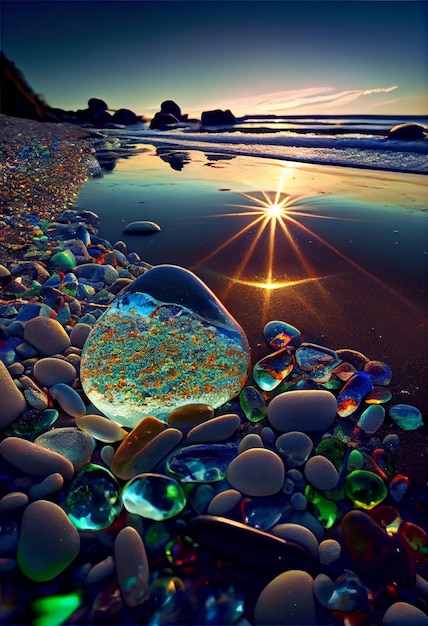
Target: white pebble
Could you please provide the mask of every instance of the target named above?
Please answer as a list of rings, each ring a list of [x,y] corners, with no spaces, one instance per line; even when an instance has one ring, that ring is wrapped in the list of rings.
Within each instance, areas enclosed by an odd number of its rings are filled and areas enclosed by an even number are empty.
[[[208,506],[207,513],[211,515],[224,516],[240,502],[242,498],[242,494],[238,491],[234,489],[228,489],[215,495]]]
[[[290,523],[281,523],[283,524],[278,524],[272,528],[270,532],[274,535],[286,540],[294,542],[304,548],[309,554],[315,558],[318,557],[318,550],[319,546],[318,541],[314,534],[307,528],[298,524]]]
[[[325,565],[329,565],[333,563],[339,559],[341,555],[341,544],[337,541],[333,539],[326,539],[320,543],[318,548],[319,552],[319,560],[321,564]]]
[[[325,490],[333,489],[338,485],[339,475],[335,467],[331,461],[322,455],[317,455],[310,458],[307,462],[304,468],[304,473],[306,478],[316,489]]]
[[[233,436],[239,428],[241,424],[241,420],[239,416],[235,414],[225,414],[193,427],[188,433],[186,443],[192,444],[203,443],[210,443],[223,441]]]
[[[299,431],[307,433],[326,432],[335,420],[337,409],[337,402],[335,396],[330,392],[326,390],[294,390],[279,394],[272,399],[268,406],[267,413],[267,418],[270,424],[277,430],[281,432]]]
[[[276,577],[263,589],[258,598],[254,610],[254,622],[256,626],[263,625],[279,625],[283,626],[294,625],[317,625],[317,619],[313,591],[313,579],[308,573],[300,570],[291,570],[282,573]]]
[[[272,451],[262,448],[253,448],[243,452],[233,459],[227,468],[226,477],[231,486],[246,495],[253,496],[268,496],[279,492],[283,486],[285,473],[284,467],[283,463],[278,455]]]
[[[117,578],[123,600],[127,606],[136,606],[142,604],[148,597],[150,593],[149,578],[149,567],[145,548],[140,535],[132,526],[126,526],[117,535],[114,546],[114,552]]]

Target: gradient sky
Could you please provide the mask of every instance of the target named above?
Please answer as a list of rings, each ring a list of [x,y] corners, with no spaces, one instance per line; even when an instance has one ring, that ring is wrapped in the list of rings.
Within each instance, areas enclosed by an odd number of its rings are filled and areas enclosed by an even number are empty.
[[[419,1],[343,1],[276,0],[182,1],[40,1],[1,0],[1,46],[7,56],[16,64],[35,91],[43,96],[50,105],[71,110],[85,108],[90,97],[102,98],[113,109],[124,107],[151,118],[165,99],[174,99],[183,111],[199,118],[202,111],[215,108],[229,108],[237,115],[261,113],[290,114],[428,114],[428,3]]]

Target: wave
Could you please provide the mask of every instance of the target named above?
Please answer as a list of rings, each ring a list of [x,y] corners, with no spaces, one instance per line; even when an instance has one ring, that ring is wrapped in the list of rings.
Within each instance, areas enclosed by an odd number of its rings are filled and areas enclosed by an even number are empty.
[[[336,120],[299,120],[298,124],[299,128],[290,128],[291,120],[287,120],[288,128],[275,130],[275,123],[285,124],[283,119],[267,120],[248,118],[228,128],[216,128],[202,129],[196,124],[180,124],[174,129],[162,131],[146,129],[142,124],[140,128],[109,129],[104,133],[114,135],[128,142],[148,143],[155,146],[167,146],[230,154],[236,154],[332,165],[386,170],[424,174],[428,173],[428,141],[403,141],[386,139],[386,121],[382,123],[359,119],[354,122],[348,120],[341,126]],[[255,126],[250,130],[245,126],[250,120]],[[325,130],[325,125],[332,125],[329,130]],[[319,124],[324,125],[323,129],[319,129]]]

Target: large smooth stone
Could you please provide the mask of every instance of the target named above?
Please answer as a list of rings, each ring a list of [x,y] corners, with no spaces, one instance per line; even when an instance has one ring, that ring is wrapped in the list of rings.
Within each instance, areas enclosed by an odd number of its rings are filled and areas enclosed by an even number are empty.
[[[177,266],[162,265],[151,269],[134,281],[127,290],[116,298],[95,324],[83,348],[81,363],[81,380],[84,391],[96,407],[119,424],[134,428],[144,416],[152,415],[164,421],[173,409],[189,403],[204,403],[216,408],[238,395],[248,376],[250,361],[248,341],[243,330],[208,287],[191,272]]]
[[[3,429],[9,426],[27,407],[26,401],[21,391],[17,388],[8,370],[2,361],[0,361],[0,391],[2,399],[2,409],[0,413],[0,428]]]
[[[20,569],[27,578],[39,582],[50,581],[70,565],[79,553],[80,547],[80,539],[79,534],[61,507],[51,501],[39,500],[28,505],[23,515],[17,553],[17,560]]]
[[[393,604],[388,608],[383,617],[381,622],[382,626],[428,626],[428,616],[420,609],[406,602],[400,602],[400,601]]]
[[[335,420],[337,405],[335,396],[330,391],[318,390],[295,390],[282,393],[272,399],[268,406],[267,417],[270,424],[276,429],[281,432],[300,431],[306,433],[324,432],[330,427]]]
[[[284,481],[285,471],[283,463],[279,456],[273,451],[262,448],[253,448],[240,453],[236,458],[232,460],[227,469],[226,477],[231,486],[246,495],[253,496],[269,496],[278,493],[282,488]]]
[[[317,621],[313,591],[313,578],[306,572],[299,570],[291,570],[281,574],[272,580],[263,590],[257,600],[254,611],[254,624],[259,625],[296,625],[300,626],[307,625],[317,625]]]

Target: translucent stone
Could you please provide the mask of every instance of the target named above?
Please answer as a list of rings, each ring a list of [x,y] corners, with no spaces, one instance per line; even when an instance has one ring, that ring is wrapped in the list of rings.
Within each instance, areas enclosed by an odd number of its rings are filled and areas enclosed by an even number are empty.
[[[327,437],[329,438],[322,439],[315,449],[315,454],[327,457],[331,461],[338,471],[341,469],[347,448],[345,443],[336,437]]]
[[[170,456],[166,464],[166,469],[168,473],[176,478],[181,482],[199,483],[206,482],[216,482],[221,480],[225,477],[227,468],[229,464],[237,455],[237,445],[233,443],[221,444],[193,445],[182,448],[179,452]]]
[[[186,504],[186,498],[182,488],[178,482],[172,478],[159,474],[147,473],[136,476],[125,484],[122,493],[123,504],[127,511],[137,514],[145,518],[160,521],[171,518],[177,515],[182,511]]]
[[[369,513],[371,518],[385,530],[389,535],[393,535],[397,533],[402,523],[402,519],[399,512],[395,507],[386,505],[380,505],[369,511]]]
[[[380,477],[373,473],[365,470],[354,470],[345,478],[344,487],[345,494],[357,507],[369,510],[376,506],[386,498],[387,494],[387,489],[384,483]]]
[[[400,527],[398,532],[403,541],[408,552],[412,559],[412,560],[424,563],[428,563],[428,534],[419,526],[410,522],[404,522]]]
[[[11,424],[11,428],[16,434],[32,438],[48,430],[52,424],[56,421],[59,415],[58,411],[54,409],[46,409],[41,411],[34,409],[30,409],[25,411]]]
[[[372,434],[376,432],[382,426],[385,416],[385,410],[382,406],[376,405],[372,405],[365,409],[357,422],[357,426],[363,430],[367,434]]]
[[[127,474],[129,468],[132,464],[134,457],[160,433],[164,431],[165,425],[162,421],[154,417],[149,416],[141,420],[141,421],[125,438],[116,450],[111,467],[112,472],[119,477],[126,480],[130,477]]]
[[[287,465],[290,469],[302,466],[308,459],[313,447],[313,442],[306,434],[302,432],[295,431],[282,434],[276,439],[276,448]]]
[[[395,502],[400,502],[406,494],[410,486],[410,481],[408,477],[402,474],[396,474],[391,480],[389,486],[389,492],[391,496]]]
[[[383,404],[389,401],[392,397],[392,393],[387,389],[383,387],[379,387],[375,386],[372,391],[367,394],[364,399],[366,404]]]
[[[387,385],[391,382],[392,374],[392,370],[388,365],[381,361],[370,361],[364,366],[364,371],[371,376],[374,385]]]
[[[253,369],[253,376],[255,381],[260,388],[265,391],[270,391],[274,389],[289,375],[293,368],[294,364],[294,359],[293,355],[288,348],[283,348],[263,358],[256,363]]]
[[[267,410],[264,398],[256,388],[252,386],[245,386],[242,390],[239,396],[240,405],[245,414],[246,418],[251,422],[257,422],[263,420],[266,416]]]
[[[351,571],[346,570],[335,580],[335,589],[329,600],[327,605],[330,610],[339,611],[343,613],[351,613],[355,611],[360,611],[367,614],[369,610],[369,602],[367,590],[359,578]]]
[[[133,427],[147,414],[165,420],[173,409],[188,403],[204,403],[216,408],[238,395],[247,380],[250,361],[248,341],[242,329],[217,298],[200,279],[185,269],[169,265],[161,265],[151,269],[136,279],[126,291],[117,296],[95,324],[84,346],[81,363],[81,379],[83,388],[88,397],[104,414],[120,424]]]
[[[342,417],[348,416],[355,412],[366,395],[373,389],[373,385],[371,377],[367,373],[363,372],[357,371],[347,382],[341,390],[337,399],[337,413]]]
[[[278,523],[287,507],[288,500],[286,495],[278,494],[273,497],[260,496],[254,499],[248,497],[243,500],[241,508],[244,523],[261,530],[268,530]]]
[[[416,407],[406,404],[397,404],[389,408],[389,415],[394,422],[401,428],[404,430],[415,430],[422,426],[422,414]]]
[[[295,359],[298,366],[304,373],[304,377],[320,383],[327,382],[331,377],[333,370],[339,365],[341,361],[336,352],[326,347],[308,343],[304,343],[296,350]]]
[[[350,453],[348,458],[346,467],[348,471],[358,470],[364,467],[365,460],[363,455],[358,449],[353,449]]]
[[[109,470],[101,466],[93,464],[87,464],[77,474],[71,484],[66,500],[62,505],[72,523],[79,530],[91,530],[96,531],[108,528],[118,517],[122,509],[122,504],[119,484]]]
[[[327,529],[331,528],[336,522],[338,515],[337,505],[333,501],[328,499],[322,494],[311,486],[309,484],[305,490],[304,494],[309,502],[310,501],[316,508],[316,516],[321,524]]]
[[[300,331],[292,325],[282,321],[270,321],[265,326],[263,332],[264,336],[269,344],[269,346],[275,350],[279,350],[289,344],[293,338],[300,336]]]

